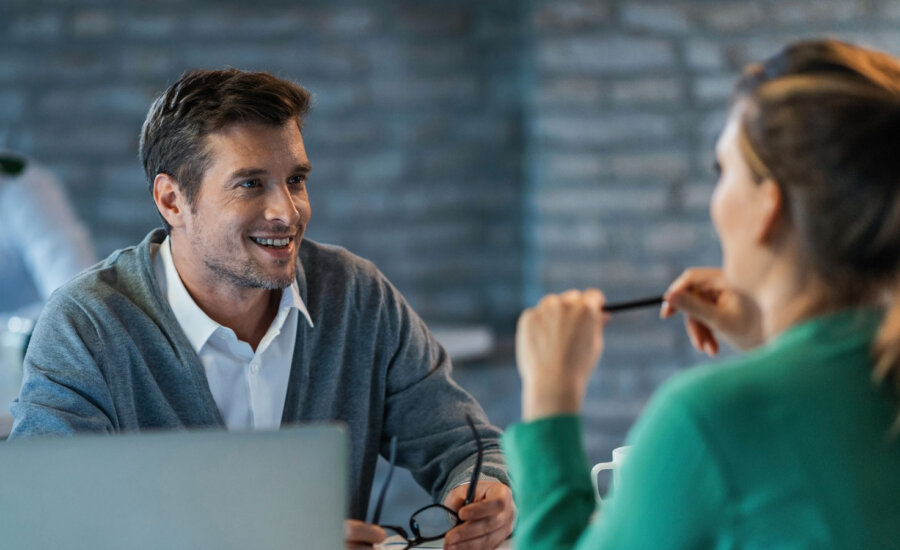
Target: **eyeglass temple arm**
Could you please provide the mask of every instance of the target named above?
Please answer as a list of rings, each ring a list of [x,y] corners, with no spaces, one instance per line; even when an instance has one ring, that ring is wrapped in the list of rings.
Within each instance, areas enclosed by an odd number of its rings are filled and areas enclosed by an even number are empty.
[[[476,495],[477,483],[481,473],[482,465],[482,458],[483,452],[480,437],[472,419],[469,415],[466,415],[466,419],[475,439],[477,447],[477,453],[475,466],[472,475],[466,498],[463,505],[467,505],[473,502]]]
[[[382,507],[386,492],[392,478],[395,465],[397,448],[397,437],[393,436],[390,442],[389,469],[387,474],[377,501],[375,509],[370,523],[375,525],[379,524]]]

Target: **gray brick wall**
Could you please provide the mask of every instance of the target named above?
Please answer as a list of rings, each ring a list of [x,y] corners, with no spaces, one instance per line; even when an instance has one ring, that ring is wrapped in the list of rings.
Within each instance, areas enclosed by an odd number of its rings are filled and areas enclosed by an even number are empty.
[[[790,39],[824,34],[849,39],[900,53],[900,33],[897,29],[900,1],[872,1],[536,0],[531,3],[526,36],[534,54],[528,63],[531,85],[525,92],[527,166],[525,303],[534,303],[543,292],[598,285],[611,300],[658,294],[687,266],[717,264],[720,252],[708,215],[708,202],[713,186],[712,147],[722,124],[733,81],[745,63],[770,55]],[[658,321],[656,311],[619,314],[608,327],[604,363],[593,379],[585,415],[591,459],[609,455],[655,388],[673,373],[704,359],[690,348],[680,320]]]
[[[744,64],[770,54],[789,39],[825,34],[865,43],[900,54],[900,0],[437,0],[227,1],[7,0],[0,4],[0,145],[18,148],[43,160],[60,174],[79,212],[88,221],[101,253],[135,241],[157,223],[136,157],[138,129],[151,99],[186,68],[226,66],[267,70],[298,81],[314,92],[317,104],[304,133],[313,165],[311,238],[341,244],[375,261],[428,321],[486,322],[508,337],[519,311],[548,291],[599,285],[612,300],[657,294],[687,265],[718,263],[719,251],[706,209],[712,188],[711,153],[735,75]],[[618,444],[653,390],[676,371],[703,359],[690,349],[679,321],[660,322],[654,310],[618,315],[608,329],[605,362],[592,381],[585,413],[590,458],[597,461]],[[509,352],[478,366],[459,368],[460,380],[484,401],[492,417],[503,426],[518,418],[518,381]],[[425,496],[404,490],[397,489],[415,508]],[[401,504],[394,520],[408,512]]]
[[[520,76],[522,14],[517,3],[447,2],[216,2],[63,1],[53,2],[8,1],[0,9],[0,146],[14,147],[41,159],[63,177],[79,213],[87,220],[101,254],[133,242],[158,223],[136,155],[139,127],[153,97],[188,68],[229,66],[267,70],[305,85],[315,95],[315,107],[303,132],[314,168],[310,190],[314,217],[308,235],[315,239],[340,244],[376,262],[426,319],[439,322],[484,323],[510,328],[521,301],[522,121]]]

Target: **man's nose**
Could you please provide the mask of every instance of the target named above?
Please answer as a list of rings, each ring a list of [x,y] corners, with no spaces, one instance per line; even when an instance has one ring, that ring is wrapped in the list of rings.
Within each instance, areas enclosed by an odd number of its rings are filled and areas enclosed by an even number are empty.
[[[281,185],[274,188],[268,193],[266,208],[266,220],[279,221],[288,226],[296,226],[300,218],[300,214],[293,197],[286,185]]]

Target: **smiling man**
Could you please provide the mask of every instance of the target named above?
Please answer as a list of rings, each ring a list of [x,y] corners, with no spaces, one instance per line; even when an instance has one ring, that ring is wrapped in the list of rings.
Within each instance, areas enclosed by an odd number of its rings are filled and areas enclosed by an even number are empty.
[[[477,403],[450,379],[451,360],[398,292],[372,264],[342,249],[302,238],[312,213],[306,189],[311,168],[302,139],[302,119],[309,107],[309,94],[302,87],[267,74],[229,70],[188,72],[155,101],[144,124],[140,150],[150,190],[165,227],[151,232],[139,245],[117,251],[53,295],[37,323],[25,361],[25,375],[19,399],[13,404],[13,437],[84,432],[116,432],[220,425],[229,429],[276,429],[283,424],[336,419],[347,423],[351,438],[348,546],[368,546],[384,537],[382,529],[364,523],[377,455],[386,453],[392,436],[398,439],[397,464],[408,468],[435,500],[458,510],[464,522],[446,534],[447,547],[493,548],[510,534],[514,509],[495,430]],[[478,452],[466,415],[473,417],[484,448],[484,473],[474,503],[461,507]]]

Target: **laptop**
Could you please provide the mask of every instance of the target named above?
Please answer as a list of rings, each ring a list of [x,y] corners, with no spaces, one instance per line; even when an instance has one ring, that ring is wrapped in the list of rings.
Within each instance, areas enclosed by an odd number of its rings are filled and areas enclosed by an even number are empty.
[[[0,443],[0,548],[113,550],[174,549],[343,549],[343,521],[347,508],[347,435],[340,425],[316,424],[265,432],[185,431],[121,435],[38,438]]]

